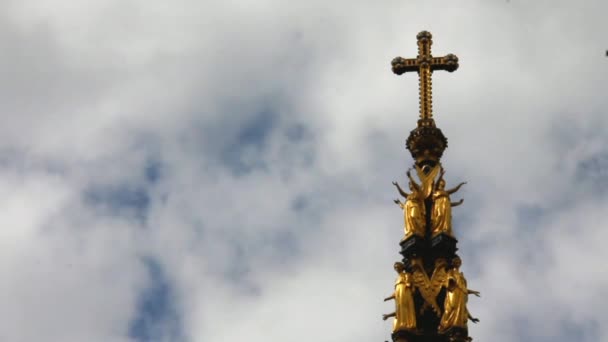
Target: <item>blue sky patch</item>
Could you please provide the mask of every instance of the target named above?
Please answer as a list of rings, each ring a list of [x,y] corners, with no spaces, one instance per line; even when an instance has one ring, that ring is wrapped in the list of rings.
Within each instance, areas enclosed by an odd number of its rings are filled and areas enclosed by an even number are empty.
[[[275,112],[266,110],[259,112],[241,128],[238,134],[236,143],[239,145],[251,145],[261,147],[265,142],[273,129],[278,118],[278,114]]]
[[[109,185],[100,185],[96,186],[92,186],[85,190],[83,196],[86,204],[96,209],[111,215],[123,215],[132,216],[141,220],[145,220],[151,201],[147,190],[142,187],[126,185],[117,185],[113,186]]]
[[[159,262],[153,258],[145,258],[143,262],[148,272],[149,280],[149,285],[140,295],[138,302],[136,314],[130,323],[128,333],[130,337],[139,342],[164,341],[178,341],[182,339],[181,334],[181,322],[173,301],[173,291],[168,278]]]
[[[221,160],[234,174],[239,175],[245,174],[255,169],[265,167],[265,163],[260,159],[256,159],[254,155],[261,155],[264,149],[269,136],[276,125],[278,114],[271,111],[261,111],[241,127],[233,140],[223,150],[221,154]]]
[[[162,165],[160,161],[156,160],[148,160],[145,167],[144,171],[144,175],[147,182],[151,184],[153,184],[159,181],[162,175]]]
[[[575,177],[578,182],[583,182],[590,186],[590,191],[592,188],[592,192],[598,192],[602,193],[608,190],[608,152],[602,152],[594,155],[580,162],[577,166]]]

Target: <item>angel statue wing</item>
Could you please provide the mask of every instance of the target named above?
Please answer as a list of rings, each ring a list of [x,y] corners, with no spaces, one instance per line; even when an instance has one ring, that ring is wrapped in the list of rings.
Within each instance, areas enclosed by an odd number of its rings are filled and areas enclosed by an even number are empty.
[[[436,299],[437,295],[433,289],[432,284],[427,275],[422,269],[416,268],[413,273],[413,282],[415,286],[425,301],[426,302],[420,310],[424,310],[429,304],[435,313],[440,314],[440,310],[437,304]],[[439,290],[441,287],[439,285]]]
[[[439,267],[441,268],[436,268],[433,273],[430,284],[431,290],[432,291],[435,298],[436,298],[439,293],[441,289],[445,284],[447,279],[447,273],[445,268],[443,267]]]

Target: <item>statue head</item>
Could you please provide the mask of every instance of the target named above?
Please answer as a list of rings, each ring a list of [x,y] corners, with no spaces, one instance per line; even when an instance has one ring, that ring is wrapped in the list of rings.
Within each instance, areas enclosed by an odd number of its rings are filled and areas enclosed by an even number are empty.
[[[410,261],[410,264],[413,269],[418,268],[424,269],[423,268],[423,266],[422,259],[418,257],[414,258],[413,257]]]
[[[445,187],[446,183],[444,179],[440,179],[437,186],[438,188],[438,189],[442,190],[446,188]]]
[[[455,268],[459,268],[462,264],[462,260],[460,259],[461,258],[457,256],[452,259],[452,266]]]
[[[394,265],[394,270],[398,273],[402,273],[405,269],[405,267],[403,263],[401,262],[395,262]]]

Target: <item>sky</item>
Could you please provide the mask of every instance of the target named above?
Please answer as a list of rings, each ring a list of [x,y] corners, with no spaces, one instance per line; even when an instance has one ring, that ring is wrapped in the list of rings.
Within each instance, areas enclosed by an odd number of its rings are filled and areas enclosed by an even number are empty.
[[[455,1],[226,1],[92,0],[86,1],[2,0],[0,12],[0,342],[163,342],[248,341],[341,342],[390,340],[391,323],[380,319],[393,308],[381,300],[392,292],[403,222],[392,181],[405,182],[405,172],[413,162],[403,143],[416,124],[418,112],[417,75],[393,75],[389,63],[395,56],[416,57],[416,34],[424,29],[433,33],[433,55],[457,54],[461,66],[455,73],[437,72],[433,75],[434,115],[449,142],[442,161],[448,186],[468,182],[455,196],[466,200],[453,211],[455,232],[469,286],[483,295],[469,299],[469,309],[480,321],[469,328],[474,341],[608,341],[605,309],[608,305],[608,226],[608,115],[607,3],[600,0],[574,1],[469,0]]]

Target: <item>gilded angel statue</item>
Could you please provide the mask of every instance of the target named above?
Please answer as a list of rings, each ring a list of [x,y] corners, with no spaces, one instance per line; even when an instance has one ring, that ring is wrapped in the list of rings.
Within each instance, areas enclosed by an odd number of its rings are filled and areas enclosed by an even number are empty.
[[[450,195],[458,191],[462,185],[466,184],[466,182],[461,183],[452,189],[445,190],[446,181],[443,178],[445,172],[443,168],[441,168],[441,172],[438,180],[435,184],[434,190],[432,194],[433,206],[431,217],[431,236],[434,237],[441,233],[444,233],[452,237],[454,237],[452,230],[451,220],[452,222],[451,208],[459,205],[463,203],[463,199],[457,202],[451,202]]]
[[[479,321],[477,318],[472,317],[467,308],[468,295],[473,294],[479,297],[480,292],[467,289],[467,283],[463,273],[458,270],[462,263],[460,257],[455,257],[452,261],[452,269],[448,270],[445,286],[447,291],[444,303],[444,311],[440,321],[438,332],[444,333],[454,327],[467,329],[467,323],[469,319],[475,323]]]
[[[384,301],[395,300],[395,311],[392,313],[383,315],[383,320],[386,320],[390,317],[394,317],[393,328],[393,332],[401,330],[416,330],[416,319],[413,296],[414,290],[412,279],[412,274],[405,271],[404,263],[396,262],[394,268],[398,275],[395,284],[395,288],[392,295],[384,299]]]
[[[413,235],[424,237],[426,221],[425,214],[426,212],[422,190],[412,177],[409,169],[406,174],[410,180],[409,185],[411,193],[407,193],[401,188],[397,182],[393,182],[399,193],[407,200],[403,203],[397,199],[393,201],[403,209],[404,217],[404,230],[405,234],[404,239],[406,239]]]

